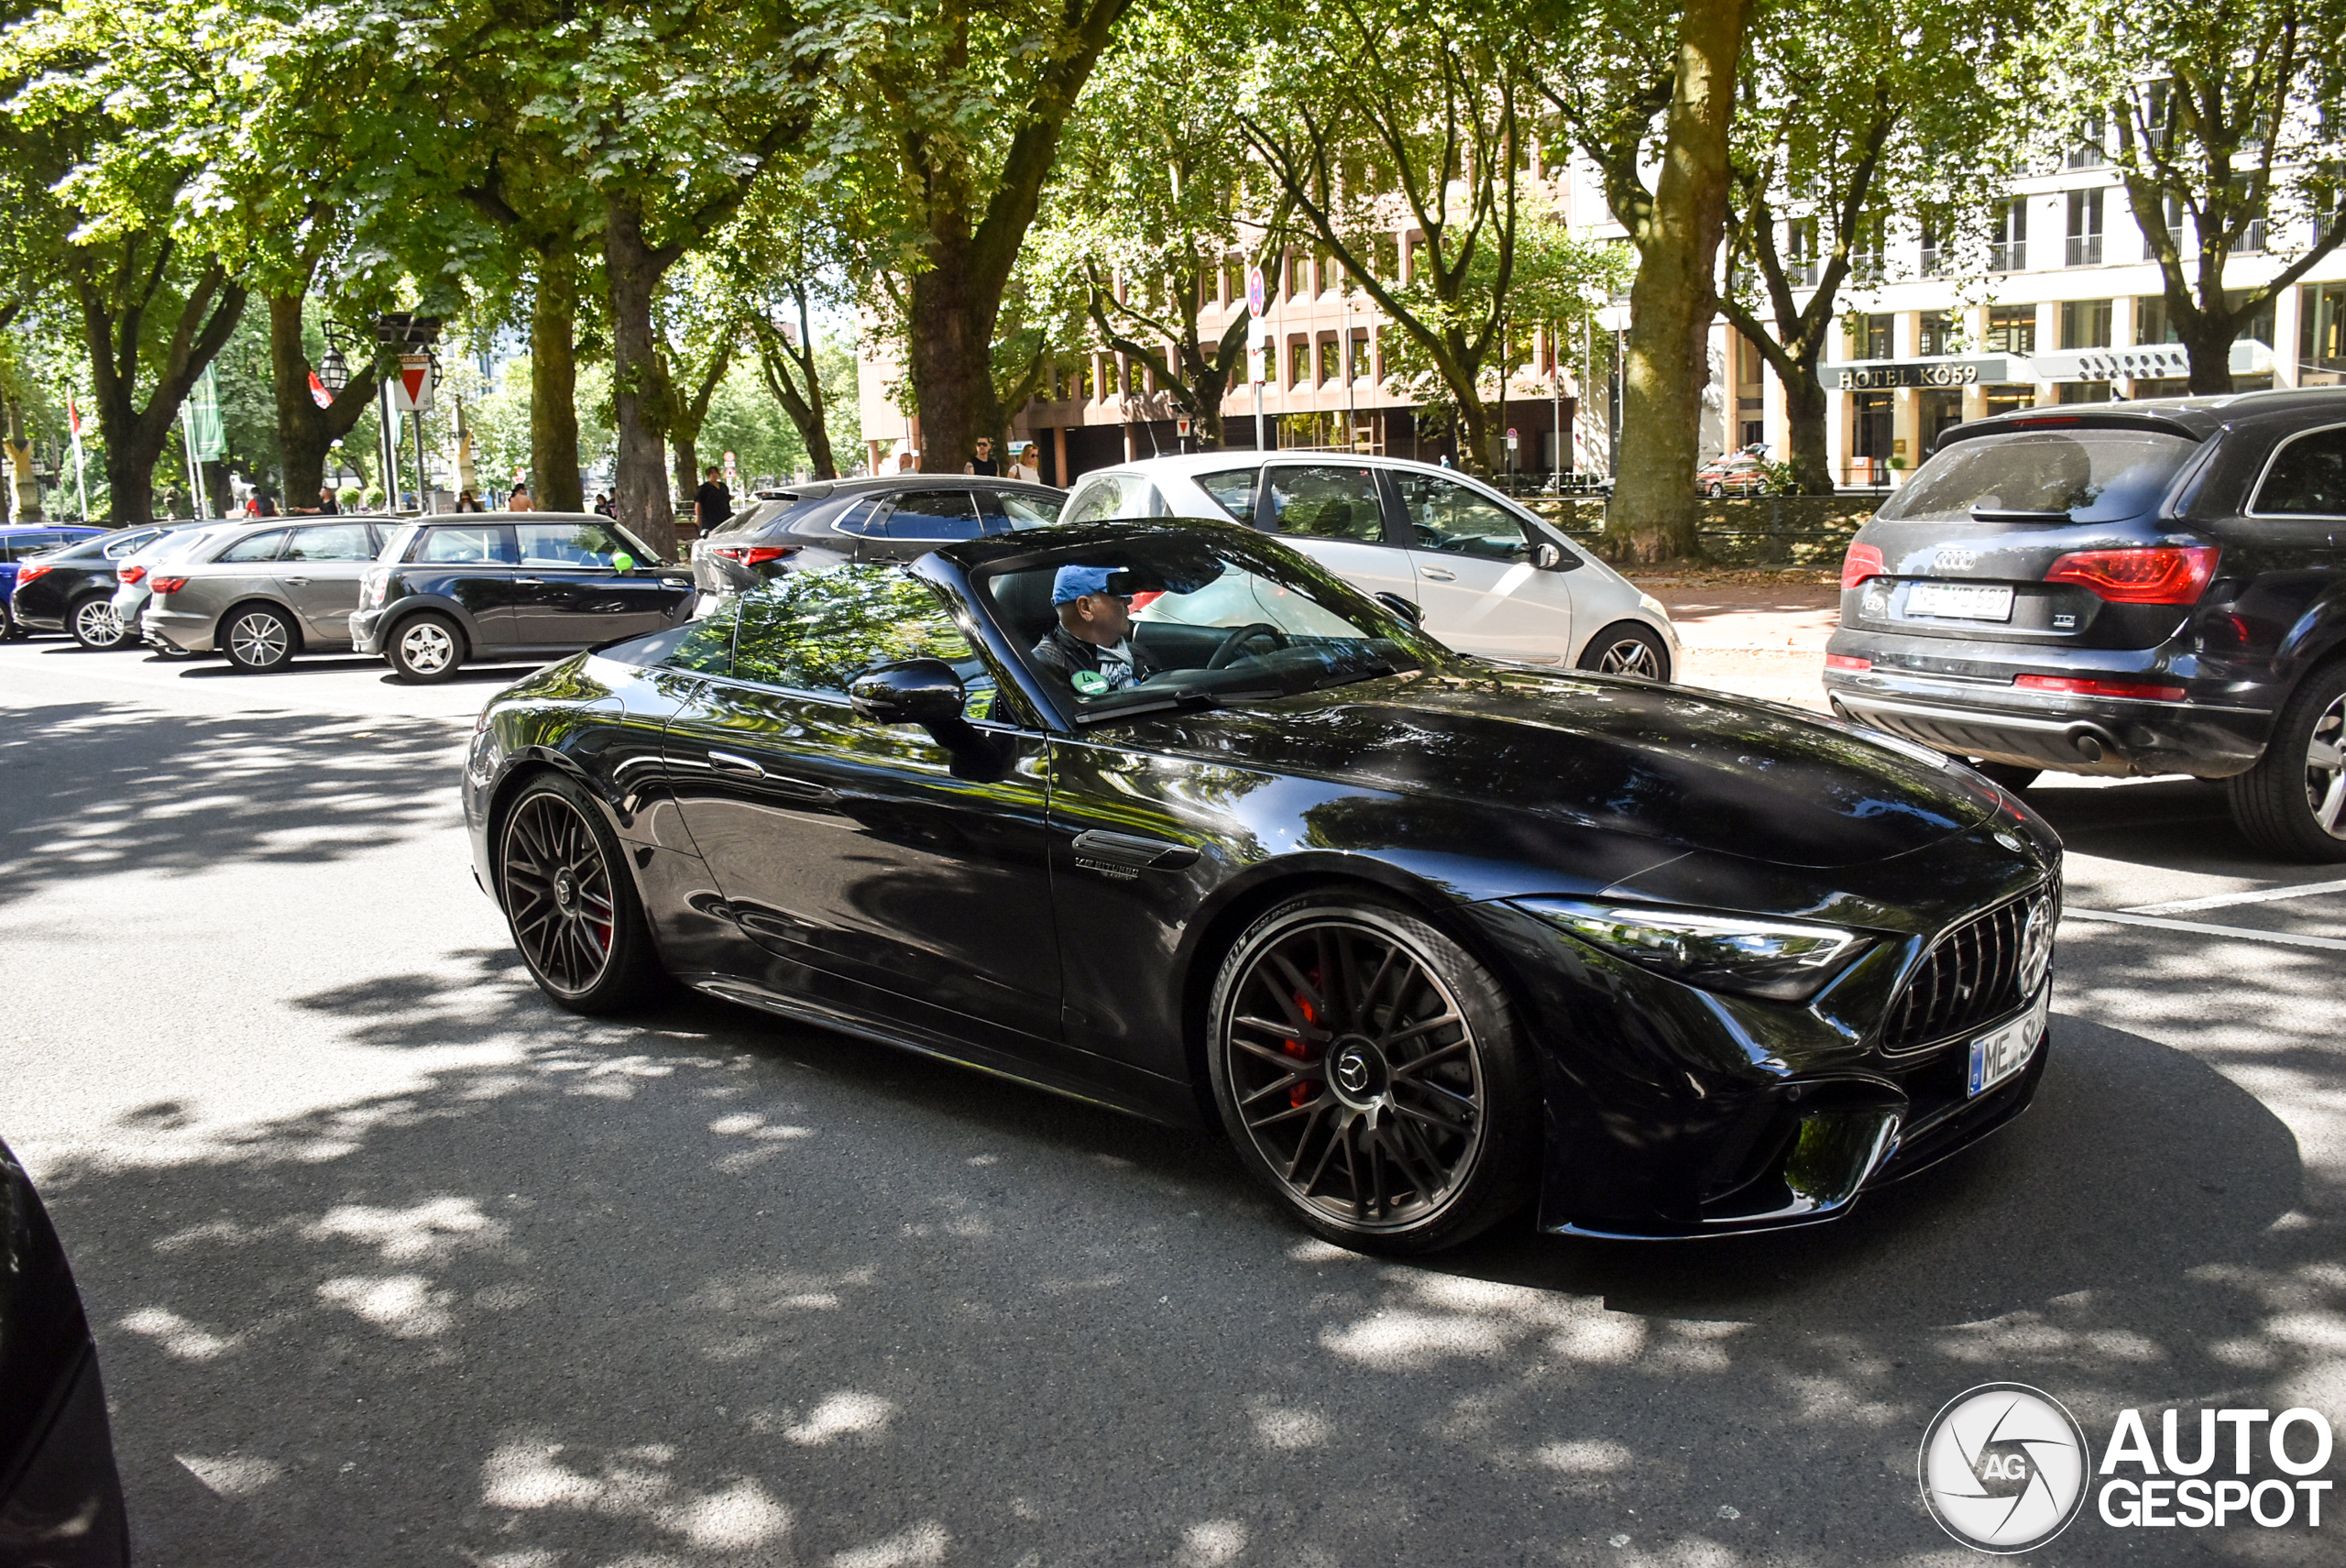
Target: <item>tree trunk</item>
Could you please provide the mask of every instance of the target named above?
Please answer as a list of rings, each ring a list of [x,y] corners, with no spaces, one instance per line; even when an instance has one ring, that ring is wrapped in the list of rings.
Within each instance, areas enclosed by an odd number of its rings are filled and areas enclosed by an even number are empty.
[[[14,398],[5,399],[5,449],[11,478],[8,517],[16,525],[44,521],[38,478],[33,468],[31,442],[25,433],[21,403]]]
[[[1003,422],[992,373],[991,335],[999,301],[980,299],[967,235],[939,235],[928,248],[934,265],[912,277],[908,290],[909,370],[917,399],[921,433],[920,469],[929,473],[959,473],[973,455],[976,438],[995,435]]]
[[[542,254],[532,307],[531,480],[533,502],[542,510],[576,512],[585,510],[576,400],[576,277],[573,259],[568,254]]]
[[[2237,318],[2229,313],[2217,314],[2203,309],[2180,323],[2180,331],[2189,357],[2188,389],[2191,396],[2229,394],[2234,389],[2231,361],[2232,345],[2238,330]]]
[[[379,383],[372,366],[357,372],[327,409],[318,408],[309,384],[312,369],[302,341],[303,295],[269,295],[269,336],[274,406],[283,463],[284,510],[316,510],[330,449],[369,411]]]
[[[1813,363],[1803,362],[1801,375],[1778,377],[1785,400],[1792,476],[1795,493],[1805,495],[1833,495],[1836,488],[1831,466],[1828,440],[1828,396],[1816,378]]]
[[[669,389],[658,356],[658,342],[652,323],[652,302],[665,265],[643,237],[641,203],[631,197],[607,198],[603,243],[613,323],[613,399],[618,446],[614,502],[618,521],[665,558],[673,558],[677,546],[674,503],[669,494],[662,433],[672,422]]]
[[[1702,390],[1708,378],[1708,338],[1717,308],[1715,267],[1726,220],[1729,181],[1727,138],[1749,0],[1693,0],[1682,16],[1666,145],[1631,295],[1623,397],[1620,472],[1607,510],[1605,544],[1616,558],[1647,562],[1699,556],[1694,487]]]
[[[701,481],[697,469],[697,425],[688,432],[683,429],[671,430],[668,440],[674,462],[674,493],[689,505]]]

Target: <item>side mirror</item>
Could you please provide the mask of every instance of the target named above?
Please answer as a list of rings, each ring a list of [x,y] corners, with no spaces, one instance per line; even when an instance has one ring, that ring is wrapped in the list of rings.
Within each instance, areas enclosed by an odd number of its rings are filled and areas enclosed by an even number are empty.
[[[1379,591],[1374,597],[1413,626],[1422,625],[1422,607],[1397,593]]]
[[[1538,569],[1552,571],[1564,571],[1577,568],[1581,564],[1580,558],[1568,553],[1552,542],[1541,541],[1533,545],[1531,553],[1532,563]]]
[[[848,691],[851,707],[859,716],[881,724],[948,725],[960,721],[968,696],[962,682],[948,663],[934,658],[919,658],[873,665],[852,678]]]

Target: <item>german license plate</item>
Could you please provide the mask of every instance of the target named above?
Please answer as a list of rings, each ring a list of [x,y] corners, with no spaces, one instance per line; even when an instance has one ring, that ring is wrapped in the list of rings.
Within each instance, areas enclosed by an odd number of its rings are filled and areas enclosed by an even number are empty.
[[[2014,590],[2007,586],[1936,583],[1917,583],[1910,588],[1905,608],[1907,615],[2000,621],[2010,621]]]
[[[2031,1058],[2044,1034],[2049,1011],[2050,985],[2042,990],[2034,1004],[2023,1016],[1992,1032],[1971,1041],[1967,1095],[1975,1097],[1997,1086],[2021,1069]]]

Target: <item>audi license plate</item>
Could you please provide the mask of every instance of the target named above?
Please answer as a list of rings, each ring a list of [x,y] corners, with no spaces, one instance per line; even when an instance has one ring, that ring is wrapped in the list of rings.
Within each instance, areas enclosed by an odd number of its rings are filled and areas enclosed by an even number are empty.
[[[2034,1004],[2023,1015],[1999,1029],[1973,1040],[1970,1045],[1968,1095],[1975,1097],[1997,1086],[2021,1069],[2031,1058],[2045,1031],[2049,1010],[2050,986],[2043,988]]]
[[[2010,621],[2014,590],[2007,586],[1999,586],[1925,582],[1913,585],[1909,591],[1904,612],[1909,615],[1998,621]]]

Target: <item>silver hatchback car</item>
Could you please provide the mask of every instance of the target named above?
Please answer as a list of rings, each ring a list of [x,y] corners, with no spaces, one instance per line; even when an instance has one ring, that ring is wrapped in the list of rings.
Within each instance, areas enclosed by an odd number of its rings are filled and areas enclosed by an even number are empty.
[[[302,519],[280,518],[250,521],[212,536],[192,554],[151,571],[146,585],[152,592],[138,623],[143,637],[193,653],[217,649],[236,668],[253,673],[281,669],[299,652],[350,651],[349,616],[357,609],[362,579],[382,546],[400,526],[395,519],[346,517]]]

